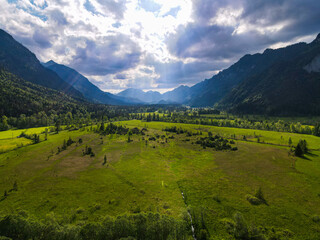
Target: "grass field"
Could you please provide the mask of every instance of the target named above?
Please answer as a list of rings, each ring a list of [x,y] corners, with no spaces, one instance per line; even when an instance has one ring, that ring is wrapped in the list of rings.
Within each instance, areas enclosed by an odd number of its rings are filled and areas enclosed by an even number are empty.
[[[132,135],[133,142],[127,143],[127,136],[113,135],[102,136],[89,131],[63,131],[58,134],[50,134],[47,140],[0,154],[0,193],[9,192],[8,197],[0,199],[0,215],[24,210],[41,219],[45,218],[48,213],[53,214],[62,223],[79,223],[87,221],[98,221],[105,215],[115,216],[121,214],[148,211],[158,212],[178,218],[185,216],[188,207],[194,218],[199,217],[196,213],[202,213],[211,239],[233,239],[225,225],[232,220],[235,213],[240,212],[249,226],[264,227],[264,231],[277,233],[280,239],[320,239],[320,222],[315,221],[320,214],[320,149],[320,138],[309,135],[266,131],[156,122],[143,122],[135,120],[118,123],[130,127],[147,128],[146,136]],[[238,151],[215,151],[209,148],[205,149],[193,143],[199,136],[188,137],[184,134],[166,133],[161,130],[168,126],[177,126],[195,132],[202,131],[204,136],[209,131],[229,138],[235,133]],[[290,136],[294,145],[301,139],[305,139],[313,150],[303,158],[288,157],[288,147],[279,145],[287,145]],[[260,186],[268,204],[254,205],[250,204],[245,197],[249,194],[253,195]],[[13,131],[0,132],[0,149],[5,144],[18,140],[19,132]],[[57,148],[70,137],[76,142],[57,155]],[[141,137],[147,138],[158,135],[175,136],[167,141],[160,137],[154,141],[144,141]],[[82,151],[86,145],[92,147],[95,157],[83,156]],[[33,133],[43,133],[44,128],[27,130]],[[18,187],[18,191],[10,191],[16,180]],[[185,194],[187,207],[182,199],[181,190]],[[108,162],[103,165],[105,154]],[[263,143],[257,143],[257,135]],[[248,141],[242,141],[244,134]],[[77,141],[82,138],[82,144]]]

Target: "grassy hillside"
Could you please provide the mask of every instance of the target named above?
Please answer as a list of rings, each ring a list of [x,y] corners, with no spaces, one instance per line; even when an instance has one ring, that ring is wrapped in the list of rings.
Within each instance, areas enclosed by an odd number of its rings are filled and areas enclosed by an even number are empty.
[[[320,185],[319,181],[320,171],[320,139],[314,136],[289,133],[228,128],[155,122],[127,121],[119,123],[130,128],[147,128],[146,135],[132,135],[129,143],[127,135],[111,135],[101,136],[87,128],[75,131],[63,131],[58,134],[49,133],[48,140],[0,154],[0,193],[7,191],[8,195],[0,200],[0,216],[23,210],[41,220],[53,215],[60,224],[71,224],[82,225],[87,222],[99,222],[105,215],[116,216],[124,213],[157,212],[179,219],[187,219],[187,209],[191,213],[195,226],[207,230],[211,239],[234,239],[233,225],[238,223],[241,215],[253,235],[254,226],[271,239],[316,239],[320,237],[320,224],[317,220],[320,213]],[[238,151],[215,151],[209,148],[204,148],[195,143],[198,138],[207,136],[207,131],[227,137],[236,134],[235,145]],[[290,136],[295,145],[299,139],[306,139],[312,151],[303,158],[288,156],[288,147],[278,145],[285,145]],[[253,196],[260,186],[267,204],[253,205],[247,200],[249,196]],[[162,131],[162,128],[176,126],[202,135],[190,136]],[[0,132],[0,146],[6,141],[16,141],[16,131]],[[76,142],[60,153],[56,150],[70,137]],[[92,147],[95,156],[82,155],[86,146]],[[41,133],[44,129],[27,130]],[[17,185],[17,190],[10,191],[13,187],[15,181]],[[243,135],[247,135],[247,141],[243,141]],[[257,143],[257,134],[262,142]],[[180,193],[184,192],[185,202]],[[107,159],[104,165],[104,155]],[[154,136],[155,140],[148,140]],[[45,139],[41,134],[40,139]]]

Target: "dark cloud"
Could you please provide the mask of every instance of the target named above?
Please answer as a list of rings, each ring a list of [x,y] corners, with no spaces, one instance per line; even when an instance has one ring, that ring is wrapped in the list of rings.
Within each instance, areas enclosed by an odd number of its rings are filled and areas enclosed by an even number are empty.
[[[60,10],[56,9],[55,10],[51,10],[49,13],[51,19],[59,25],[64,26],[62,25],[67,25],[68,23],[67,19],[66,18],[62,12]]]
[[[275,43],[271,40],[269,38],[254,31],[246,32],[248,33],[233,35],[234,28],[230,27],[223,27],[214,25],[212,26],[201,26],[192,23],[185,28],[181,28],[178,33],[171,36],[168,40],[168,47],[171,52],[180,57],[186,58],[190,57],[200,59],[213,59],[217,60],[234,59],[240,54],[258,51],[263,47]]]
[[[141,54],[141,50],[134,42],[124,35],[119,34],[115,36],[104,37],[95,41],[87,39],[70,39],[70,41],[78,41],[85,42],[85,46],[76,48],[76,55],[74,56],[70,65],[85,74],[94,75],[103,75],[112,74],[135,67],[139,63]]]
[[[50,41],[50,37],[45,33],[47,32],[40,29],[38,29],[34,32],[33,36],[33,40],[42,48],[49,48],[53,45],[52,44]]]
[[[235,0],[229,1],[193,0],[194,10],[193,14],[195,21],[189,24],[185,27],[180,27],[176,33],[169,36],[167,42],[170,52],[178,56],[184,58],[191,57],[204,60],[205,59],[236,59],[245,54],[260,51],[269,46],[276,43],[290,41],[298,37],[314,34],[320,31],[320,1],[312,0],[307,0],[303,1],[299,0]],[[228,25],[208,24],[210,20],[218,16],[218,11],[223,8],[228,9],[243,9],[242,14],[236,18],[238,24],[232,25]],[[243,28],[240,32],[237,31],[239,26]],[[271,28],[276,30],[267,30]]]

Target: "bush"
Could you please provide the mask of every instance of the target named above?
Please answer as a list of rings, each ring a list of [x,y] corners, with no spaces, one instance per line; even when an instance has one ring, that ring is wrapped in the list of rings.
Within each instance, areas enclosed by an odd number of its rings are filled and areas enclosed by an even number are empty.
[[[237,239],[247,239],[249,238],[249,234],[247,225],[241,213],[236,213],[234,216],[234,220],[235,224],[234,229],[234,237]]]
[[[263,203],[267,204],[266,200],[265,199],[263,194],[262,189],[263,188],[259,187],[255,194],[256,199],[257,198]]]
[[[312,218],[312,221],[316,223],[319,223],[320,221],[320,216],[316,215],[315,214]]]
[[[249,194],[247,194],[246,197],[247,201],[253,205],[258,205],[262,204],[262,201],[258,198]]]
[[[107,216],[100,222],[83,223],[79,225],[61,225],[57,223],[54,217],[49,220],[51,221],[37,221],[27,216],[17,215],[8,215],[0,218],[0,236],[9,236],[0,239],[5,240],[13,239],[24,240],[34,239],[41,240],[83,240],[118,239],[128,239],[126,240],[141,239],[166,240],[172,239],[180,240],[185,239],[188,231],[186,222],[177,220],[171,217],[157,213],[150,212],[128,215],[122,215],[115,218]]]
[[[267,205],[267,202],[264,197],[261,187],[259,187],[254,196],[253,196],[249,194],[246,195],[247,202],[248,200],[252,205],[256,205],[265,204]]]
[[[216,196],[213,196],[213,200],[217,202],[217,203],[221,203],[221,200],[219,196],[218,195],[214,195]]]

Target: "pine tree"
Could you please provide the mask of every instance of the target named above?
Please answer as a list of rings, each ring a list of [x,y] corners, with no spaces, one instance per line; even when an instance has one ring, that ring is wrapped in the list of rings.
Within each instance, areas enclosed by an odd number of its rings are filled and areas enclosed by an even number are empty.
[[[295,156],[302,156],[303,154],[303,152],[299,143],[298,144],[295,148],[294,152]]]

